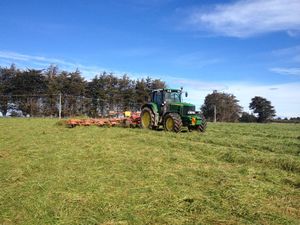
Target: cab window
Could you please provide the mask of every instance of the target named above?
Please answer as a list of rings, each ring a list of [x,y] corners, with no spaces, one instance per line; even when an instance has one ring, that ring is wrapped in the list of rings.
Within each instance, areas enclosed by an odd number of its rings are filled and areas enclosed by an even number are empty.
[[[181,94],[177,92],[167,92],[165,97],[167,102],[181,102]]]
[[[154,102],[158,104],[156,105],[159,105],[159,107],[162,103],[162,96],[161,92],[156,92],[154,98]]]

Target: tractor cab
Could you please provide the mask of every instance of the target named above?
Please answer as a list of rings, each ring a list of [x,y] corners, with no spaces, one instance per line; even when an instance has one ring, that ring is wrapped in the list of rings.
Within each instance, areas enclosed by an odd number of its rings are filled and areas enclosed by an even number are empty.
[[[151,102],[155,103],[157,107],[159,114],[162,114],[164,110],[162,109],[167,108],[163,106],[167,106],[174,103],[175,104],[182,103],[182,93],[183,95],[182,89],[158,89],[151,92]],[[187,92],[186,95],[187,97]]]
[[[156,89],[158,90],[154,90],[151,95],[151,102],[156,102],[157,104],[161,104],[164,102],[162,101],[171,102],[178,102],[180,103],[182,99],[181,96],[182,96],[182,92],[181,90],[173,89]]]

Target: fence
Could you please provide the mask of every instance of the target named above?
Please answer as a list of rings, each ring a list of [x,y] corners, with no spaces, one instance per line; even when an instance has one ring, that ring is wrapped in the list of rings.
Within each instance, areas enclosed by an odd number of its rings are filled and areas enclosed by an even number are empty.
[[[122,112],[126,110],[134,111],[138,111],[142,103],[138,103],[130,101],[125,101],[121,99],[104,99],[64,94],[58,93],[60,94],[42,94],[26,95],[22,94],[18,95],[0,95],[0,111],[2,116],[23,117],[56,117],[60,118],[65,117],[83,116],[96,117],[102,117],[110,115],[113,112]]]

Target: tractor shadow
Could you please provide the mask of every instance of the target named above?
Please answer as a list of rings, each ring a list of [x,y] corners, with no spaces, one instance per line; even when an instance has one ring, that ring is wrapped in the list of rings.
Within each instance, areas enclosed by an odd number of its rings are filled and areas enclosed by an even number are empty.
[[[163,127],[160,127],[155,129],[152,131],[159,132],[168,132],[166,131],[165,131]],[[187,129],[183,129],[178,133],[186,133],[191,132]]]

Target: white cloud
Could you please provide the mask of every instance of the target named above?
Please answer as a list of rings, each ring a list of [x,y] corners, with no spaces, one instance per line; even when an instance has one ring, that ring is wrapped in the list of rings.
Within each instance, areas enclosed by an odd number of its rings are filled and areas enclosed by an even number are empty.
[[[137,73],[125,71],[122,71],[110,68],[105,68],[97,66],[84,65],[80,63],[76,63],[56,58],[50,58],[42,56],[36,56],[9,51],[0,51],[0,65],[10,66],[11,63],[17,63],[17,67],[22,68],[40,68],[44,69],[51,65],[56,65],[62,70],[73,71],[78,68],[82,74],[86,79],[91,79],[96,75],[105,71],[109,73],[111,72],[118,76],[118,75],[122,75],[126,74],[133,79],[138,79],[145,78],[150,75],[146,73]],[[162,76],[150,76],[157,79]]]
[[[273,106],[275,107],[277,116],[284,116],[291,117],[300,115],[300,107],[299,109],[300,101],[300,92],[298,91],[300,87],[300,82],[293,83],[287,83],[275,85],[269,85],[237,84],[233,84],[229,86],[228,92],[234,94],[239,99],[241,104],[246,112],[250,109],[248,107],[251,100],[254,96],[261,96],[271,101]]]
[[[285,75],[291,75],[300,76],[300,68],[271,68],[270,70],[276,73],[282,74]]]
[[[283,31],[288,32],[292,37],[299,33],[300,27],[300,0],[241,0],[232,3],[215,5],[212,10],[197,10],[191,14],[188,20],[189,23],[195,26],[199,29],[208,29],[216,33],[228,36],[239,37],[247,37],[265,33]]]
[[[66,64],[71,64],[64,61],[58,59],[42,57],[43,56],[34,56],[23,54],[18,53],[9,51],[0,51],[0,58],[8,59],[12,60],[21,61],[33,61],[49,63]]]
[[[110,68],[106,68],[95,66],[85,65],[78,63],[71,62],[69,61],[56,58],[50,58],[42,56],[36,56],[9,51],[0,51],[0,66],[9,66],[13,63],[17,63],[17,67],[22,69],[27,68],[40,68],[44,69],[51,65],[56,65],[62,70],[73,71],[78,68],[82,74],[86,79],[91,79],[96,75],[105,71],[109,73],[111,72],[118,76],[122,76],[122,75],[126,74],[133,79],[138,79],[145,78],[150,75],[146,73],[137,73],[125,71],[122,71]],[[158,79],[165,76],[157,76],[153,75],[152,78]]]
[[[169,83],[167,84],[172,84],[171,88],[172,87],[178,88],[182,85],[187,92],[188,90],[189,96],[184,100],[192,103],[196,105],[198,110],[204,102],[205,96],[213,92],[213,90],[217,90],[221,92],[231,93],[234,94],[239,101],[244,111],[249,112],[249,104],[251,100],[254,96],[261,96],[271,101],[273,106],[275,107],[277,116],[286,117],[291,117],[300,116],[300,91],[299,93],[300,86],[300,82],[278,84],[274,85],[261,85],[248,83],[230,82],[232,83],[226,82],[221,83],[211,82],[200,82],[195,80],[180,78],[161,77]]]
[[[65,70],[74,70],[78,68],[84,75],[90,78],[97,74],[98,74],[103,71],[111,71],[106,69],[95,66],[88,66],[77,63],[70,62],[68,61],[55,58],[50,58],[42,56],[36,56],[24,54],[16,53],[18,52],[4,51],[0,51],[0,58],[2,63],[9,64],[7,63],[10,59],[10,63],[15,62],[13,63],[20,62],[24,62],[26,63],[26,67],[35,66],[39,66],[46,67],[50,65],[50,64],[54,64],[58,66],[60,69]]]

